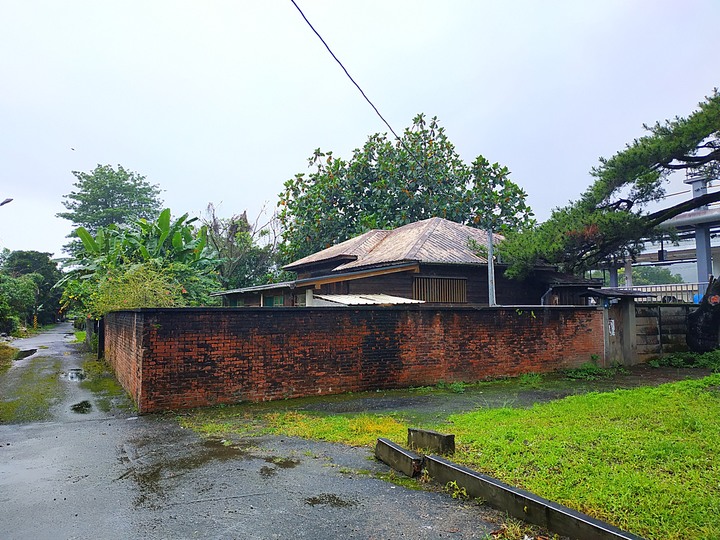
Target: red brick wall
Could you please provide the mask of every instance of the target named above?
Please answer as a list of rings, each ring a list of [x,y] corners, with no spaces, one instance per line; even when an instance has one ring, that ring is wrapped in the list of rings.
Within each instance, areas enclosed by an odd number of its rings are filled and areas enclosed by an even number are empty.
[[[110,315],[104,320],[105,342],[104,356],[115,372],[117,379],[123,387],[131,396],[138,406],[141,401],[142,364],[144,349],[144,341],[142,336],[144,315],[140,312],[118,312]]]
[[[439,382],[470,381],[534,371],[541,372],[576,366],[591,360],[592,355],[603,357],[602,311],[592,307],[483,308],[415,306],[411,307],[313,308],[157,309],[110,313],[106,318],[106,357],[142,412],[244,401],[260,401],[303,396],[435,384]]]

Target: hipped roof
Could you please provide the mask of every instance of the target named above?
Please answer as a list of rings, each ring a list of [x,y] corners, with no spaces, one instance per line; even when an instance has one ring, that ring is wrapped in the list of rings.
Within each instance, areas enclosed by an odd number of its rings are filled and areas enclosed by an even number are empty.
[[[339,263],[332,271],[343,271],[400,262],[418,262],[428,264],[467,264],[472,265],[487,264],[487,258],[476,253],[471,246],[471,240],[482,246],[487,246],[487,232],[438,217],[435,217],[406,225],[393,230],[373,230],[284,266],[285,269],[296,271],[305,267],[335,261]],[[504,238],[500,235],[493,234],[493,244],[497,244]]]

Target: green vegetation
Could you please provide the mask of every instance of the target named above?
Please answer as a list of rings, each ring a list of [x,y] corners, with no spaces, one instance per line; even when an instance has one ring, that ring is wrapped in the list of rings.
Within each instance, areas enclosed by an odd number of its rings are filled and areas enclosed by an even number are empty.
[[[0,373],[4,372],[11,366],[13,358],[17,352],[17,349],[14,348],[5,343],[0,342]]]
[[[541,386],[544,379],[543,375],[539,373],[522,373],[518,378],[518,382],[520,386],[532,388],[538,388]]]
[[[287,263],[373,229],[390,229],[435,216],[481,228],[491,227],[498,232],[504,225],[517,230],[531,223],[532,212],[526,203],[526,193],[509,179],[510,173],[508,169],[479,156],[469,165],[462,160],[436,118],[427,119],[421,114],[415,117],[411,126],[405,130],[400,141],[394,141],[385,134],[371,135],[361,149],[356,149],[350,159],[346,161],[318,148],[309,159],[309,163],[315,170],[308,175],[301,173],[286,182],[279,203],[279,219],[283,229],[282,251]]]
[[[448,383],[441,381],[436,384],[437,389],[461,394],[465,392],[467,385],[466,383],[458,381],[450,383]]]
[[[716,177],[720,161],[720,93],[716,90],[688,116],[644,126],[648,134],[635,140],[609,159],[601,158],[599,166],[592,170],[594,181],[578,200],[553,211],[549,219],[525,231],[510,231],[498,249],[504,261],[510,264],[506,276],[525,277],[538,262],[559,265],[564,272],[577,273],[601,267],[608,263],[618,266],[641,251],[645,239],[659,237],[656,227],[674,216],[720,198],[718,192],[696,198],[653,213],[646,213],[648,204],[662,199],[665,193],[664,187],[670,174],[679,171]]]
[[[386,415],[354,414],[337,415],[331,416],[327,415],[290,411],[260,413],[256,410],[252,411],[243,411],[243,406],[233,406],[225,408],[195,411],[193,414],[180,417],[180,421],[184,427],[191,428],[207,436],[222,436],[232,434],[245,436],[276,435],[294,436],[309,439],[318,439],[330,442],[339,442],[355,446],[366,446],[373,445],[378,437],[401,439],[407,434],[407,426],[401,421]]]
[[[716,487],[718,462],[714,448],[720,443],[717,418],[720,411],[720,396],[714,388],[720,383],[720,375],[697,381],[687,381],[658,387],[572,397],[525,410],[515,409],[484,410],[450,417],[456,437],[461,443],[455,459],[465,465],[646,537],[657,538],[717,538],[720,533],[720,498],[708,496]]]
[[[68,210],[55,215],[71,221],[75,227],[83,227],[94,233],[106,226],[127,224],[141,218],[152,219],[159,213],[162,203],[159,197],[161,190],[158,185],[151,185],[145,177],[118,165],[117,170],[109,165],[99,165],[89,173],[77,171],[72,173],[78,181],[72,185],[77,189],[63,197],[62,205]]]
[[[63,283],[62,309],[70,313],[97,318],[112,310],[146,307],[176,307],[212,305],[217,302],[208,295],[219,288],[215,271],[219,261],[207,244],[207,227],[194,227],[197,218],[188,219],[187,213],[173,221],[170,209],[164,209],[154,221],[139,220],[122,227],[113,224],[99,229],[95,236],[81,226],[75,231],[83,244],[75,248],[75,256],[72,260],[73,269],[67,275]]]
[[[601,379],[609,379],[620,373],[627,373],[626,369],[620,365],[608,368],[599,367],[595,362],[587,362],[576,368],[561,370],[565,377],[569,379],[591,381]]]
[[[680,352],[666,355],[648,362],[652,367],[664,367],[662,366],[675,367],[705,368],[716,372],[720,371],[720,350],[716,350],[704,353]]]
[[[17,336],[26,329],[55,322],[59,306],[60,292],[53,288],[60,279],[62,274],[57,267],[57,263],[50,259],[51,254],[32,251],[11,251],[4,249],[0,254],[0,331]]]
[[[21,423],[45,420],[50,417],[50,409],[58,401],[64,390],[59,377],[61,364],[60,359],[49,362],[47,358],[38,357],[33,359],[27,369],[23,370],[18,380],[9,385],[10,391],[3,391],[2,401],[0,401],[0,423]]]
[[[450,422],[458,444],[454,461],[648,538],[681,539],[712,539],[720,536],[720,499],[717,495],[717,473],[720,463],[716,450],[720,444],[719,418],[720,414],[720,374],[708,378],[643,388],[575,396],[526,409],[497,408],[450,415],[438,421],[412,425],[446,432]],[[180,419],[183,425],[213,436],[280,434],[358,445],[373,445],[377,437],[385,437],[402,444],[406,441],[408,423],[400,414],[348,414],[334,415],[286,410],[279,412],[252,406],[236,406],[190,413]],[[600,367],[583,369],[592,374]]]
[[[124,401],[126,393],[109,368],[104,362],[94,360],[88,360],[83,363],[83,368],[86,378],[80,384],[81,387],[92,391],[95,396],[98,409],[104,412],[109,412],[117,402]]]
[[[645,285],[666,284],[683,283],[683,279],[681,275],[676,273],[672,273],[670,269],[665,267],[643,266],[633,266],[632,271],[632,281],[634,285]],[[618,273],[619,282],[624,282],[624,269],[621,269]],[[609,278],[606,286],[609,286]]]
[[[207,207],[205,214],[201,219],[207,229],[208,243],[215,251],[220,262],[218,269],[218,278],[222,287],[226,289],[234,289],[284,280],[292,278],[279,269],[277,242],[279,237],[277,219],[275,215],[264,224],[259,223],[259,217],[251,225],[245,212],[225,219],[218,216],[215,206],[211,203]]]

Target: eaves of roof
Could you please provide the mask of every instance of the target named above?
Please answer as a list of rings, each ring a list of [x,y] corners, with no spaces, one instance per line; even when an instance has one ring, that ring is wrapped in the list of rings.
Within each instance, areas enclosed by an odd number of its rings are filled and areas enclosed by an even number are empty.
[[[223,296],[231,294],[247,293],[252,292],[260,292],[273,289],[287,288],[292,289],[295,283],[294,281],[288,281],[284,282],[281,282],[261,285],[241,288],[210,293],[210,296]]]
[[[343,272],[328,274],[284,282],[249,287],[211,293],[211,296],[226,296],[224,295],[258,292],[281,289],[293,289],[313,285],[320,285],[326,283],[338,282],[364,278],[379,275],[384,275],[394,273],[411,271],[415,272],[419,271],[419,265],[415,262],[403,262],[396,264],[386,265],[347,272]]]

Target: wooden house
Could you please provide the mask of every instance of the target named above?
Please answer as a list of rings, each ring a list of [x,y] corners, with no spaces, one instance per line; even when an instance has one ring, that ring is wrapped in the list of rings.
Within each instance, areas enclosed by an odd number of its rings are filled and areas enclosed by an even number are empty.
[[[435,217],[390,230],[373,230],[289,264],[283,268],[297,274],[296,280],[219,292],[226,306],[298,306],[423,303],[448,305],[465,304],[489,305],[488,262],[482,246],[487,246],[487,232],[440,218]],[[548,304],[581,305],[588,301],[579,295],[599,283],[559,274],[551,267],[538,267],[528,279],[521,281],[504,278],[505,265],[495,262],[496,303],[500,305],[535,305]],[[493,239],[494,245],[503,239],[497,233]]]

